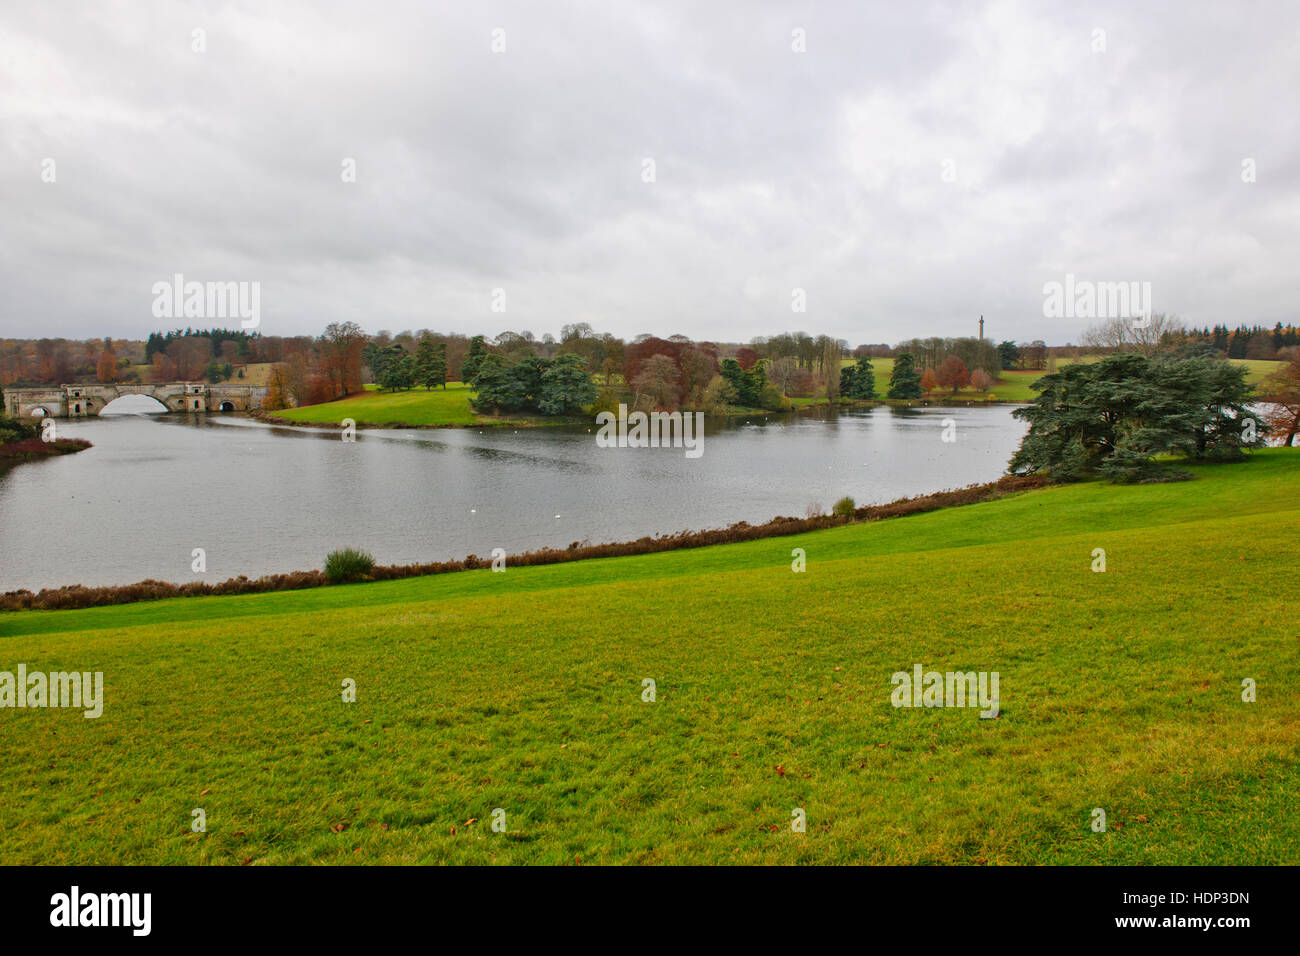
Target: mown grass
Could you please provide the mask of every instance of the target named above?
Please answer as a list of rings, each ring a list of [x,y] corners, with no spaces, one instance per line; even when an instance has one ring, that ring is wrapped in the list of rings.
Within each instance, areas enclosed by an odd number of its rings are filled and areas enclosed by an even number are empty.
[[[275,417],[303,423],[338,423],[348,417],[361,425],[379,425],[406,424],[419,426],[438,425],[473,425],[482,419],[470,408],[469,399],[473,391],[462,382],[448,382],[446,389],[426,390],[422,388],[395,392],[380,391],[374,386],[367,386],[366,393],[329,403],[279,411]]]
[[[1294,577],[1300,562],[1300,452],[1276,449],[1237,466],[1195,467],[1197,481],[1157,486],[1074,485],[898,520],[685,552],[241,597],[0,616],[0,668],[103,670],[106,686],[103,718],[56,710],[1,710],[0,856],[8,862],[260,863],[489,862],[1300,863],[1300,819],[1292,808],[1300,774],[1300,629],[1295,620]],[[892,709],[889,676],[916,663],[938,670],[997,670],[1001,676],[1001,718],[982,721],[973,709]],[[208,833],[189,832],[192,808],[206,809]],[[1258,703],[1241,702],[1241,678],[1258,681]],[[1110,830],[1091,833],[1089,813],[1104,807]],[[807,572],[791,573],[791,548],[806,549]],[[808,833],[790,832],[793,808],[807,811]],[[343,678],[357,681],[357,703],[340,701]],[[1107,573],[1091,572],[1094,548],[1106,549]],[[496,807],[506,810],[507,833],[488,828]],[[657,701],[642,702],[642,679],[657,680]]]

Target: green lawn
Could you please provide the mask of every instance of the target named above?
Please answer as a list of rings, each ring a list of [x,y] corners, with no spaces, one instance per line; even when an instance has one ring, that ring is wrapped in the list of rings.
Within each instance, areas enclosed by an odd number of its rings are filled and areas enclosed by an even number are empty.
[[[1247,381],[1252,384],[1258,384],[1286,363],[1278,361],[1266,360],[1232,359],[1233,364],[1244,365],[1247,369]]]
[[[383,392],[371,385],[364,394],[333,402],[280,411],[276,415],[291,421],[307,423],[339,423],[345,418],[351,418],[358,424],[386,425],[397,424],[422,425],[470,425],[486,419],[475,414],[468,403],[472,389],[460,382],[450,382],[445,389],[426,390],[422,388],[396,392]]]
[[[740,862],[753,863],[1300,863],[1300,707],[1294,577],[1300,562],[1300,451],[1274,449],[1238,466],[1194,467],[1195,482],[1125,488],[1092,483],[1026,493],[995,502],[803,535],[683,552],[244,597],[192,599],[76,611],[0,615],[1,668],[102,670],[106,681],[104,716],[94,721],[68,710],[1,710],[0,858],[10,863]],[[929,669],[1000,672],[1001,717],[982,721],[973,709],[893,709],[890,675],[918,663]],[[1088,829],[1092,808],[1106,809],[1108,833]],[[206,810],[207,833],[189,832],[192,808]],[[1258,703],[1241,702],[1244,677],[1258,681]],[[793,547],[807,550],[807,572],[791,573]],[[356,679],[358,702],[340,701],[343,678]],[[807,833],[790,832],[792,809],[807,812]],[[507,833],[488,828],[493,808],[506,810]],[[1091,572],[1094,548],[1106,549],[1107,572]],[[642,702],[642,679],[657,681],[657,701]]]
[[[1017,403],[1027,403],[1033,401],[1038,393],[1031,385],[1047,373],[1042,370],[1019,371],[1014,369],[1000,372],[1000,380],[993,385],[987,395],[970,388],[960,389],[955,398],[959,401],[999,401]],[[1232,359],[1232,363],[1247,366],[1247,382],[1257,385],[1283,363],[1273,361]],[[878,398],[885,398],[894,360],[890,358],[873,358],[871,362],[875,373],[876,393]],[[939,389],[927,397],[929,401],[937,403],[954,398],[949,390]],[[817,399],[792,399],[796,406],[815,404]],[[1082,362],[1096,361],[1098,356],[1086,356],[1078,360]],[[842,361],[842,366],[852,364],[857,360],[847,359]],[[1059,364],[1069,364],[1069,360],[1062,360]]]

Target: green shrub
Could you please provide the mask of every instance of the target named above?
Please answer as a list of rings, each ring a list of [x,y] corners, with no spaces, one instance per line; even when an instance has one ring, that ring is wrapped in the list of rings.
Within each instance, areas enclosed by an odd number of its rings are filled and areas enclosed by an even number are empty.
[[[852,497],[846,496],[837,501],[833,507],[833,514],[837,516],[852,516],[856,508],[856,503]]]
[[[39,435],[40,430],[37,426],[25,423],[6,416],[0,411],[0,444],[11,442],[17,442],[33,438]]]
[[[769,383],[764,386],[759,395],[758,407],[770,411],[788,411],[793,407],[793,403],[774,385]]]
[[[346,548],[330,553],[327,557],[324,572],[328,581],[332,584],[346,583],[368,579],[375,566],[375,559],[368,553],[354,548]]]
[[[608,387],[600,390],[595,401],[590,406],[588,410],[593,416],[602,412],[609,412],[616,416],[620,401],[626,401],[626,399],[621,399],[618,393]]]

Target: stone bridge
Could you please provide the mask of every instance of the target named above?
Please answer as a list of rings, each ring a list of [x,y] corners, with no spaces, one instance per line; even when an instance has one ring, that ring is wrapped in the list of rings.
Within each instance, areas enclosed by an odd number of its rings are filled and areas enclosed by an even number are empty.
[[[213,411],[244,411],[263,407],[268,390],[265,386],[234,384],[212,385],[200,382],[174,382],[155,384],[95,384],[3,389],[5,411],[13,418],[46,417],[71,418],[97,416],[114,399],[128,395],[144,395],[154,398],[170,411],[200,412]]]

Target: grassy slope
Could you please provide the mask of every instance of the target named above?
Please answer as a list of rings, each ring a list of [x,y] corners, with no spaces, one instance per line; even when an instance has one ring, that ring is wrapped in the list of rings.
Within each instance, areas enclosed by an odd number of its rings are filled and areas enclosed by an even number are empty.
[[[97,722],[68,711],[4,710],[0,856],[10,862],[798,861],[1151,863],[1300,862],[1300,819],[1291,811],[1300,773],[1293,572],[1300,561],[1300,453],[1272,449],[1244,465],[1197,469],[1196,482],[1148,487],[1073,486],[894,521],[697,551],[279,594],[0,617],[3,667],[104,670],[106,713]],[[969,710],[896,710],[889,706],[890,674],[916,663],[942,670],[999,670],[1003,716],[992,722]],[[1111,832],[1093,835],[1086,825],[1093,806],[1106,808]],[[493,834],[484,823],[496,806],[507,810],[510,833]],[[1259,703],[1242,704],[1238,685],[1246,675],[1259,681]],[[344,705],[337,695],[343,677],[357,679],[359,703]],[[191,808],[206,808],[208,834],[188,833]],[[807,549],[808,572],[790,573],[790,548]],[[808,834],[790,833],[791,808],[807,810]],[[658,702],[640,701],[642,677],[658,680]],[[1089,571],[1095,547],[1107,549],[1107,573]]]
[[[383,424],[402,423],[414,425],[473,424],[481,420],[469,406],[470,389],[461,382],[449,382],[446,389],[426,390],[422,388],[393,393],[379,391],[373,386],[368,386],[366,394],[324,404],[280,411],[277,416],[294,421],[317,423],[337,423],[350,417],[360,424]]]

